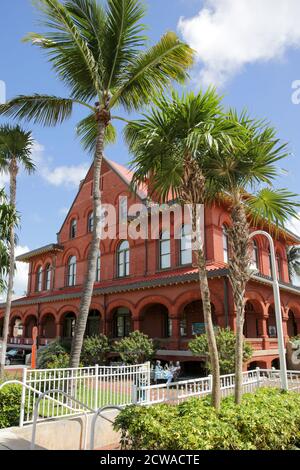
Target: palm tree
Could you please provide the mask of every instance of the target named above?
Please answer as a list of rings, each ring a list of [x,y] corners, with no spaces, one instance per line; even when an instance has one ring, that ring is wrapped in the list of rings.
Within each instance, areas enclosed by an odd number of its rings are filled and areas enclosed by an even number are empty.
[[[295,277],[300,276],[300,247],[298,246],[293,246],[288,248],[287,252],[288,264],[289,276],[291,283]]]
[[[29,174],[35,170],[35,166],[31,158],[33,142],[31,132],[26,132],[19,126],[13,126],[5,125],[0,127],[0,170],[9,172],[10,182],[10,205],[15,211],[16,209],[17,176],[21,165]],[[12,300],[15,268],[15,226],[11,223],[9,238],[9,263],[7,289],[6,303],[5,308],[3,330],[3,338],[0,365],[0,379],[3,378],[4,372],[7,343]]]
[[[70,93],[68,98],[62,98],[46,95],[19,96],[0,108],[0,113],[46,125],[55,125],[64,121],[72,114],[74,105],[81,105],[89,114],[79,123],[77,129],[85,148],[94,152],[93,197],[94,227],[86,277],[81,298],[80,313],[76,326],[72,347],[70,363],[71,367],[78,367],[87,320],[94,286],[98,251],[101,235],[101,204],[100,177],[105,139],[112,140],[115,134],[111,121],[119,117],[112,115],[112,109],[121,107],[127,111],[137,110],[150,101],[155,93],[161,93],[172,80],[183,82],[187,76],[187,70],[193,62],[193,51],[172,32],[166,33],[157,44],[145,50],[146,43],[145,28],[141,21],[145,14],[144,3],[139,0],[108,0],[105,9],[95,0],[69,0],[62,3],[57,0],[35,0],[43,14],[43,22],[50,31],[42,34],[32,33],[26,39],[45,50],[58,77],[68,86]]]
[[[224,197],[229,196],[232,225],[228,230],[230,255],[229,264],[229,273],[236,310],[235,395],[235,400],[238,405],[241,401],[242,393],[243,343],[243,331],[245,316],[245,295],[246,285],[253,275],[251,251],[252,247],[250,239],[250,221],[253,226],[269,226],[274,234],[290,217],[297,216],[296,209],[298,205],[293,199],[296,195],[289,192],[285,189],[273,189],[272,184],[278,173],[277,163],[287,156],[286,145],[281,145],[274,129],[262,121],[252,120],[244,111],[240,117],[235,111],[230,111],[227,118],[237,129],[235,136],[228,145],[218,149],[215,153],[215,157],[210,160],[210,173],[209,178],[216,191]]]
[[[160,98],[155,100],[155,105],[148,114],[144,114],[142,120],[130,123],[125,127],[125,135],[131,152],[134,156],[132,163],[132,167],[134,171],[133,186],[137,186],[148,181],[151,174],[151,189],[163,202],[168,202],[172,193],[172,198],[192,207],[192,220],[193,232],[199,236],[199,227],[196,208],[198,204],[203,204],[212,197],[206,184],[206,165],[213,147],[221,146],[223,140],[227,140],[230,133],[230,126],[221,114],[221,99],[212,88],[206,92],[195,95],[191,93],[181,97],[174,92],[170,98]],[[213,379],[212,404],[218,409],[220,405],[220,373],[218,353],[213,323],[204,249],[202,245],[194,245],[194,256],[199,274],[200,291],[203,304],[203,312],[208,340]]]

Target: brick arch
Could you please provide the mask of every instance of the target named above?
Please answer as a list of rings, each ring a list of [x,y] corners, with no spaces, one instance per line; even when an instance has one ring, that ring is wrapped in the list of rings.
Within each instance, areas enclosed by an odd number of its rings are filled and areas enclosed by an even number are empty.
[[[103,320],[104,317],[104,313],[105,313],[103,305],[99,303],[95,302],[92,301],[92,302],[89,309],[90,311],[93,310],[98,310],[100,313]]]
[[[57,314],[57,318],[60,323],[63,321],[64,317],[67,313],[74,313],[76,317],[77,317],[79,313],[77,307],[73,305],[67,305],[58,310]]]
[[[24,323],[26,322],[28,318],[33,316],[37,319],[38,319],[38,315],[36,311],[31,309],[28,309],[24,314],[23,319]]]
[[[57,310],[54,310],[56,309],[52,307],[48,307],[44,306],[46,307],[42,307],[40,315],[40,322],[42,322],[44,317],[49,314],[53,315],[56,321],[57,319]]]
[[[70,224],[73,219],[74,221],[74,219],[78,221],[80,219],[80,215],[78,211],[74,211],[74,213],[72,210],[72,213],[68,215],[67,219],[66,220],[66,224],[68,225]]]
[[[218,226],[219,226],[221,230],[224,224],[225,225],[229,227],[232,225],[232,221],[229,214],[225,212],[222,212],[219,216],[218,222]]]
[[[184,309],[188,304],[193,302],[196,301],[202,301],[201,296],[199,289],[195,290],[192,290],[178,296],[175,301],[175,306],[174,310],[176,311],[176,316],[180,315]],[[224,306],[223,308],[223,303],[218,297],[216,294],[212,293],[211,298],[211,304],[213,304],[216,310],[216,314],[218,314],[218,312],[223,312]]]
[[[131,311],[132,317],[134,317],[136,312],[135,306],[130,301],[123,299],[119,299],[109,303],[107,307],[107,317],[111,320],[115,309],[124,307],[129,309]]]
[[[119,197],[122,196],[126,196],[128,198],[128,202],[132,201],[132,192],[131,194],[128,190],[124,189],[124,190],[119,191],[115,197],[113,201],[114,208],[115,207],[117,207],[117,203],[119,202]]]
[[[295,316],[295,318],[300,318],[300,305],[299,305],[296,303],[289,301],[286,305],[286,309],[287,315],[289,311],[292,310]]]
[[[135,307],[138,312],[138,316],[142,313],[145,308],[155,304],[160,304],[164,306],[168,309],[170,315],[170,312],[172,308],[172,304],[168,298],[164,296],[156,295],[153,296],[148,296],[140,300],[135,306]]]
[[[68,261],[71,256],[76,256],[77,261],[81,261],[82,260],[80,251],[79,250],[77,247],[73,246],[74,247],[70,247],[64,254],[62,260],[62,265],[67,266]]]
[[[259,292],[255,291],[246,291],[245,300],[245,302],[250,302],[257,305],[262,311],[262,312],[266,311],[266,306],[264,298]]]

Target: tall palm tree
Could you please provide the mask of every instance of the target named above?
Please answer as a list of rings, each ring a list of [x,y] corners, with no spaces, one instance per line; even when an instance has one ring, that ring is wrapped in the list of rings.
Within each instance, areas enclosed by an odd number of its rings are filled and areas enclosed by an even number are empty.
[[[16,207],[17,175],[21,166],[29,173],[35,171],[35,166],[31,158],[31,154],[33,145],[33,141],[31,132],[26,132],[18,125],[13,127],[9,125],[0,126],[0,170],[9,172],[10,182],[10,205],[14,210]],[[9,326],[9,322],[11,310],[11,305],[13,294],[14,277],[15,269],[15,225],[11,223],[9,238],[9,263],[6,300],[3,329],[3,338],[0,365],[0,380],[4,374],[5,361]]]
[[[288,248],[287,252],[288,264],[289,276],[291,283],[295,277],[300,276],[300,247],[298,246],[293,246]]]
[[[41,95],[19,96],[0,108],[0,113],[46,125],[55,125],[64,121],[72,114],[74,105],[79,105],[89,113],[78,125],[77,129],[85,147],[94,152],[93,197],[94,227],[86,277],[81,298],[80,310],[72,346],[70,367],[78,367],[87,320],[95,281],[96,265],[101,234],[101,204],[100,177],[105,139],[112,140],[115,134],[111,122],[118,117],[112,115],[112,109],[121,107],[127,111],[137,110],[150,101],[155,93],[160,93],[173,80],[183,82],[187,76],[187,70],[193,62],[193,51],[172,32],[166,33],[157,44],[145,50],[148,39],[145,35],[145,27],[141,22],[145,14],[144,2],[137,0],[107,0],[105,9],[95,0],[70,0],[62,2],[55,0],[35,0],[42,12],[44,25],[51,31],[40,34],[32,33],[26,39],[45,50],[57,75],[69,88],[69,97],[65,98]]]
[[[227,140],[230,133],[230,125],[221,115],[221,99],[212,88],[206,92],[195,95],[191,93],[181,97],[174,92],[171,97],[155,99],[155,105],[148,114],[144,114],[142,120],[130,123],[126,126],[125,135],[131,152],[134,156],[132,163],[132,167],[134,171],[133,183],[134,187],[143,182],[147,182],[151,174],[151,189],[163,202],[169,202],[169,195],[185,204],[189,204],[192,208],[192,220],[193,232],[199,236],[199,226],[197,218],[196,206],[205,203],[211,196],[209,189],[206,184],[206,165],[213,147],[218,148],[224,139]],[[213,379],[212,404],[218,409],[220,405],[220,374],[219,361],[211,309],[210,294],[207,275],[205,254],[203,246],[199,244],[194,246],[194,258],[199,274],[199,281],[206,331],[207,332]]]
[[[247,284],[253,275],[251,251],[252,247],[250,239],[250,222],[254,227],[260,224],[270,226],[274,233],[291,217],[297,216],[296,208],[298,204],[293,200],[296,195],[289,192],[285,189],[273,189],[272,184],[279,173],[277,163],[287,156],[286,145],[281,145],[274,129],[262,121],[252,120],[244,111],[240,117],[235,111],[230,111],[227,118],[237,129],[235,136],[228,145],[218,149],[214,158],[210,160],[210,173],[209,178],[215,191],[229,196],[232,225],[228,230],[230,255],[229,264],[229,273],[236,310],[235,400],[238,405],[241,401],[242,393],[243,343],[243,330],[245,318],[245,293]]]

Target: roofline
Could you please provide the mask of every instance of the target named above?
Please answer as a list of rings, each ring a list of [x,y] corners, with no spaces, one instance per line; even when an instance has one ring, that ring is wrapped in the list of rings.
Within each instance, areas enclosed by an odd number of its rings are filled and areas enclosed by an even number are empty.
[[[63,251],[64,247],[62,245],[56,244],[50,244],[39,248],[23,254],[16,257],[16,261],[23,262],[27,262],[31,259],[42,254],[50,252],[59,252]]]
[[[193,273],[172,275],[162,278],[155,278],[152,282],[149,280],[134,282],[130,284],[118,285],[113,285],[106,287],[94,289],[93,296],[98,296],[110,294],[121,293],[139,290],[144,290],[159,287],[164,287],[172,285],[196,282],[200,279],[197,272]],[[30,305],[35,305],[43,303],[60,301],[81,298],[82,294],[82,291],[76,292],[68,292],[51,296],[43,297],[36,297],[31,299],[23,298],[13,301],[12,306],[20,307]],[[224,278],[229,276],[229,272],[228,268],[218,268],[207,272],[207,274],[209,279],[218,278]],[[290,284],[280,283],[279,285],[280,289],[300,296],[300,287],[293,286]],[[255,275],[250,279],[254,281],[272,286],[272,279],[268,277],[260,275]],[[0,308],[4,308],[5,304],[0,304]]]

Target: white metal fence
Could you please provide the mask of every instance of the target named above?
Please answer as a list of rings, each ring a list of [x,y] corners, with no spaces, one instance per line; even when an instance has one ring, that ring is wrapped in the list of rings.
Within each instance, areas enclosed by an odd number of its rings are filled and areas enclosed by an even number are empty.
[[[125,366],[113,366],[107,367],[97,366],[74,369],[28,370],[24,369],[23,381],[30,389],[23,387],[20,425],[32,423],[33,419],[33,408],[38,398],[42,393],[47,392],[47,396],[42,399],[40,404],[38,421],[72,416],[83,412],[82,406],[72,403],[72,410],[69,405],[68,401],[63,394],[57,391],[60,390],[70,395],[87,407],[95,411],[106,405],[125,406],[137,401],[135,394],[138,387],[150,385],[150,362],[141,365]]]
[[[147,405],[170,402],[173,403],[179,403],[185,399],[198,396],[202,397],[212,393],[212,376],[207,377],[181,381],[175,383],[144,386],[138,387],[136,394],[137,399],[136,403],[143,405]],[[280,378],[279,371],[273,370],[267,370],[258,369],[243,373],[243,393],[251,393],[260,387],[280,387]],[[235,378],[234,374],[230,374],[221,376],[221,396],[224,397],[234,394]],[[292,371],[288,371],[289,391],[296,391],[300,392],[300,372]]]
[[[46,392],[47,396],[42,398],[38,407],[38,421],[68,417],[85,413],[89,410],[93,412],[106,405],[124,406],[132,404],[150,405],[161,403],[179,403],[184,400],[193,397],[204,397],[212,392],[212,376],[181,381],[169,384],[150,385],[150,362],[140,365],[128,366],[92,367],[73,369],[34,370],[24,370],[23,381],[22,402],[20,420],[20,425],[33,423],[33,409],[39,397]],[[243,393],[250,393],[260,387],[280,387],[280,376],[277,370],[258,369],[243,373]],[[235,380],[234,374],[221,376],[221,396],[225,397],[234,394]],[[300,371],[288,371],[289,390],[300,392]],[[72,396],[78,403],[66,398],[66,394]]]

